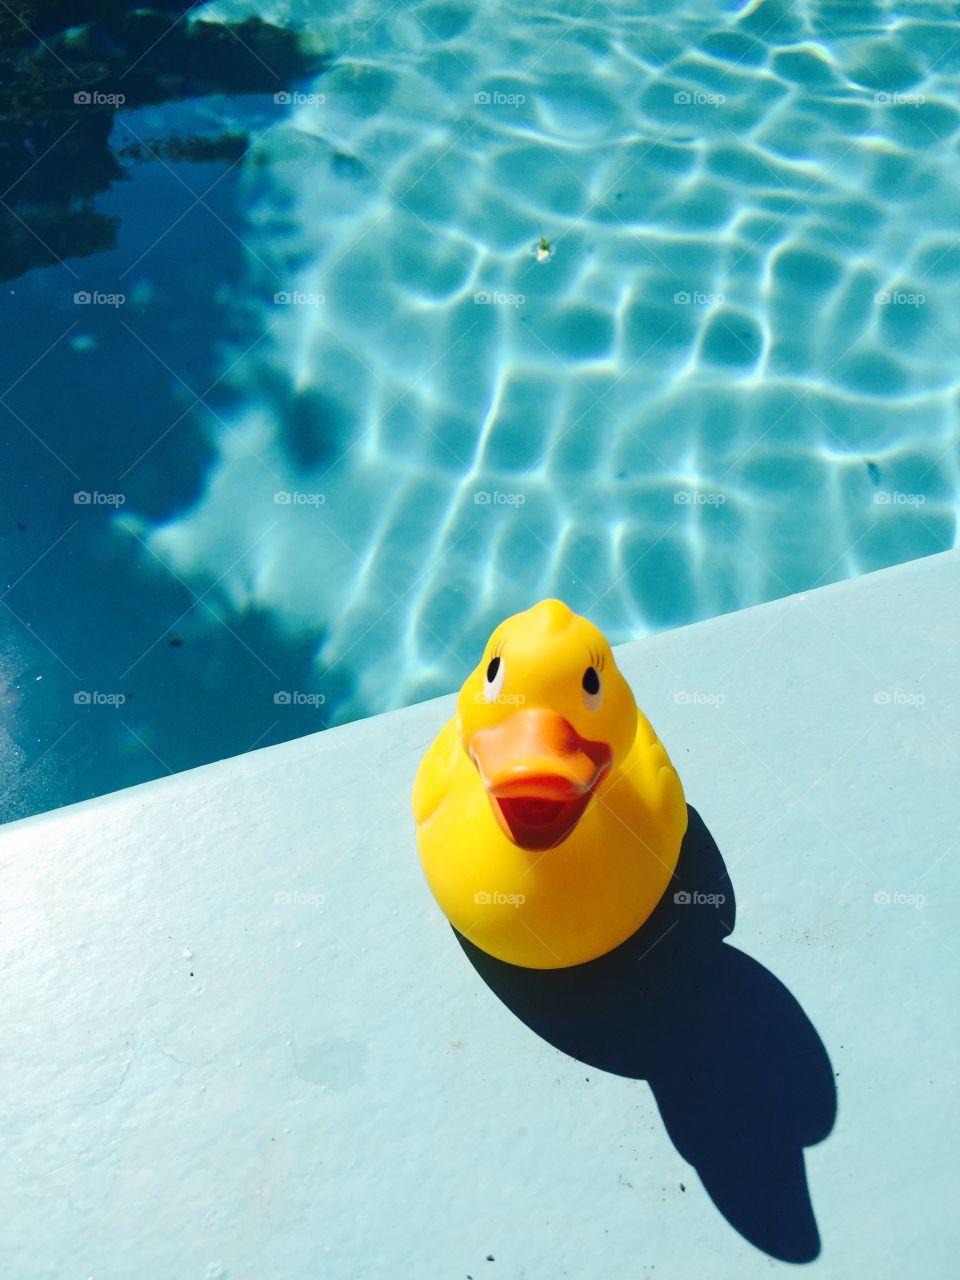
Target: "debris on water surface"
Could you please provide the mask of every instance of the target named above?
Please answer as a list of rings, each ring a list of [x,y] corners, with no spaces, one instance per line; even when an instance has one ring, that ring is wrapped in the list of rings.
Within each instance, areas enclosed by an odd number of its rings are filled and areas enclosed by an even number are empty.
[[[555,253],[555,247],[548,241],[543,232],[541,226],[539,239],[534,247],[534,254],[537,261],[542,262],[547,261]]]

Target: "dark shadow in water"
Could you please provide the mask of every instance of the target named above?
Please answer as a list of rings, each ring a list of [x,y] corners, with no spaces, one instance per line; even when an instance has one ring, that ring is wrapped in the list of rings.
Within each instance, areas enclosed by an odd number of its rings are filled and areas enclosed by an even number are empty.
[[[239,164],[252,138],[290,113],[285,95],[328,63],[314,36],[253,18],[241,23],[191,22],[188,0],[13,0],[0,8],[0,282],[27,276],[0,296],[0,439],[0,577],[0,757],[0,823],[326,727],[347,688],[317,666],[323,626],[281,627],[257,597],[257,548],[252,536],[242,600],[227,601],[215,582],[184,583],[149,549],[149,532],[200,501],[216,461],[227,418],[259,391],[254,378],[238,388],[243,361],[266,333],[265,306],[292,275],[253,281],[244,247],[250,193],[240,175],[268,170],[259,154]],[[290,391],[293,457],[304,465],[324,450],[331,409]],[[121,529],[116,507],[90,501],[96,493],[119,495],[133,531]],[[279,481],[265,468],[260,499],[269,504]],[[124,296],[123,306],[93,305],[93,294]],[[214,95],[231,95],[215,113],[197,103]]]
[[[13,279],[31,269],[105,251],[117,243],[118,221],[93,207],[92,198],[128,176],[123,161],[154,159],[234,162],[246,152],[247,137],[229,132],[218,137],[152,138],[146,144],[119,136],[119,148],[113,132],[116,115],[142,106],[211,96],[285,93],[303,77],[321,70],[324,60],[295,32],[252,17],[242,23],[190,22],[189,13],[201,7],[196,0],[162,0],[152,5],[123,0],[21,0],[14,6],[0,5],[0,222],[0,280]],[[39,163],[50,152],[52,163]]]
[[[634,936],[606,957],[569,969],[542,971],[524,969],[495,960],[458,934],[463,949],[484,981],[521,1020],[548,1042],[578,1060],[609,1072],[649,1082],[668,1132],[679,1153],[696,1169],[707,1192],[729,1223],[752,1244],[778,1259],[798,1263],[811,1261],[820,1253],[820,1240],[805,1176],[804,1147],[822,1141],[832,1129],[836,1112],[834,1076],[828,1054],[811,1021],[785,986],[759,963],[724,942],[736,921],[733,889],[717,845],[693,808],[674,880],[654,914]],[[719,905],[709,895],[723,895]]]

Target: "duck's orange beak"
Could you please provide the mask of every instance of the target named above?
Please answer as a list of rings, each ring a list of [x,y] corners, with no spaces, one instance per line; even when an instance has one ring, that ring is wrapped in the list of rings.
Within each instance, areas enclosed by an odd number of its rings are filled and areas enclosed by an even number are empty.
[[[515,712],[500,724],[474,733],[469,742],[469,752],[489,797],[495,817],[504,833],[517,845],[528,850],[546,850],[564,841],[578,822],[595,790],[611,766],[613,750],[605,743],[584,739],[565,718],[550,710],[532,709]]]

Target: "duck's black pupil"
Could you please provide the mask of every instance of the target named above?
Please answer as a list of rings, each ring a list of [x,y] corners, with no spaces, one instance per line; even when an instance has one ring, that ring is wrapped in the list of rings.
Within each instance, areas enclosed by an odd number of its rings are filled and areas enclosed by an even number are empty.
[[[488,665],[486,673],[486,679],[487,683],[493,683],[497,675],[500,664],[500,657],[498,656],[491,659]]]
[[[582,680],[582,686],[585,692],[591,695],[598,694],[600,687],[600,679],[597,671],[592,665],[585,670]]]

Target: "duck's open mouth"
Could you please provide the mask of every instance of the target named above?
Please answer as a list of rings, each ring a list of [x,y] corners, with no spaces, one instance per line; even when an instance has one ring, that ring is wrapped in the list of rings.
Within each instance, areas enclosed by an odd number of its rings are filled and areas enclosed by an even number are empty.
[[[515,844],[530,850],[543,850],[551,848],[563,841],[575,827],[590,800],[592,791],[566,800],[551,800],[536,796],[490,797],[501,828]]]
[[[535,852],[550,849],[563,842],[576,827],[599,784],[610,768],[613,753],[607,744],[583,739],[565,718],[545,710],[526,710],[515,713],[501,724],[475,733],[470,743],[470,753],[486,789],[495,818],[504,834],[518,846]]]

